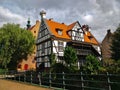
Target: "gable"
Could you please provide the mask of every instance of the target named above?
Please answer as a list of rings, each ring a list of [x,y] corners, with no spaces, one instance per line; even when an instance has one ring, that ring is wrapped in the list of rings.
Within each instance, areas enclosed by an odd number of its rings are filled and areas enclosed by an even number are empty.
[[[40,25],[40,21],[37,20],[35,25],[28,29],[29,30],[30,30],[35,38],[36,39],[39,31]]]
[[[93,36],[89,30],[85,32],[86,31],[82,29],[81,26],[78,21],[75,22],[69,25],[67,25],[63,23],[59,23],[52,20],[50,20],[44,19],[45,22],[48,30],[50,33],[52,35],[56,37],[64,39],[75,40],[89,43],[93,44],[97,44],[98,45],[99,44],[95,37]]]
[[[84,41],[83,32],[82,28],[81,30],[81,24],[80,26],[79,22],[76,22],[73,27],[72,29],[71,27],[71,39],[73,40],[80,41]]]
[[[39,30],[38,35],[37,44],[49,38],[50,38],[50,33],[45,22],[43,21],[45,20],[42,20]]]
[[[80,25],[77,21],[72,29],[73,30],[78,31],[79,30],[83,31],[82,30]]]
[[[56,37],[60,38],[69,39],[70,39],[70,37],[67,33],[67,29],[68,31],[67,27],[68,26],[62,23],[55,22],[50,20],[45,19],[45,21],[49,29],[49,30],[52,34],[53,35]],[[62,34],[60,35],[59,33],[61,30]]]

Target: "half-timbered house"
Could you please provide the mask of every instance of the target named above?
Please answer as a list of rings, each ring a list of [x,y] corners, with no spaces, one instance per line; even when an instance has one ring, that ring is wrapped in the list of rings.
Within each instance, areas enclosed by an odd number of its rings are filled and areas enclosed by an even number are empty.
[[[41,18],[41,23],[36,44],[37,44],[37,68],[41,69],[45,68],[49,68],[51,65],[50,66],[50,61],[49,56],[53,53],[55,54],[56,58],[56,62],[61,62],[63,61],[64,49],[66,46],[70,46],[76,49],[77,54],[78,58],[78,62],[77,66],[80,67],[80,64],[84,63],[86,55],[92,54],[99,58],[101,55],[100,47],[98,42],[94,36],[91,33],[88,25],[83,25],[82,27],[78,21],[77,21],[69,25],[64,24],[66,23],[61,23],[57,22],[52,19],[46,19],[46,12],[42,11],[40,12]]]

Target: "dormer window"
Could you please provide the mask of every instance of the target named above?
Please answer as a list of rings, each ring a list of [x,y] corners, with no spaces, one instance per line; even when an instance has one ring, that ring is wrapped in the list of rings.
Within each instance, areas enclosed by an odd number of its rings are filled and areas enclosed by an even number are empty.
[[[57,28],[56,29],[56,30],[58,34],[58,35],[62,35],[62,31],[64,30]]]
[[[94,37],[92,36],[88,36],[89,39],[92,39]]]
[[[72,32],[70,29],[68,32],[67,30],[67,33],[70,37],[72,33]]]

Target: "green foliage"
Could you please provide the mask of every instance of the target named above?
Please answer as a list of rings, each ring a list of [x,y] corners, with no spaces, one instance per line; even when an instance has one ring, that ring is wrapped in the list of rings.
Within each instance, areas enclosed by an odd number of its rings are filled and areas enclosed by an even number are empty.
[[[71,47],[67,46],[64,51],[64,59],[66,64],[71,67],[75,65],[73,64],[76,64],[77,60],[77,55],[75,49]]]
[[[35,41],[33,36],[31,32],[23,29],[18,26],[20,25],[10,24],[4,24],[6,25],[2,25],[4,26],[0,28],[0,62],[2,65],[3,66],[6,68],[8,67],[6,66],[14,66],[16,69],[17,64],[21,61],[20,60],[27,58],[27,55],[31,53],[32,53],[32,52],[34,49],[33,45],[35,44]]]
[[[76,69],[75,65],[77,61],[77,57],[76,52],[72,47],[66,47],[64,51],[64,58],[65,64],[61,63],[56,63],[56,59],[55,54],[51,54],[50,56],[51,66],[51,71],[56,73],[60,73],[64,72],[68,73],[69,72],[74,72]]]
[[[61,63],[55,63],[52,67],[51,71],[55,73],[59,73],[66,72],[67,73],[69,71],[68,68]]]
[[[120,60],[114,61],[116,60],[112,60],[108,62],[111,64],[105,66],[107,72],[116,74],[120,74]],[[113,61],[112,62],[112,63],[109,62]]]
[[[83,70],[86,74],[86,72],[92,74],[97,74],[100,68],[100,62],[96,57],[92,55],[88,55],[86,58],[86,61],[83,67]]]
[[[50,58],[51,67],[50,71],[51,69],[51,72],[57,73],[68,72],[69,71],[67,67],[62,64],[64,63],[56,63],[56,57],[54,53],[52,53],[49,58]]]
[[[1,69],[0,67],[0,75],[3,74],[5,74],[5,72],[9,71],[5,69]]]
[[[56,62],[56,57],[54,53],[52,53],[49,57],[51,66],[53,66]]]
[[[112,53],[112,58],[116,60],[120,60],[120,24],[114,33],[112,41],[111,49]]]
[[[107,59],[103,61],[103,63],[105,67],[109,67],[110,65],[110,67],[115,65],[115,63],[116,61],[112,59]]]

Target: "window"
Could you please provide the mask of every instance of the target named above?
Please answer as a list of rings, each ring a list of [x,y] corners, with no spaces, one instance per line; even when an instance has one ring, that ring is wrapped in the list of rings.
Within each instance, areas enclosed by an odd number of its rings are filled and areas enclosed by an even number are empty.
[[[36,52],[33,53],[36,54]]]
[[[45,30],[44,30],[42,31],[41,32],[41,37],[45,36]]]
[[[62,29],[56,28],[56,30],[58,34],[58,35],[62,35]]]
[[[47,43],[48,47],[52,46],[51,45],[51,42],[49,40]]]
[[[66,33],[70,36],[71,36],[72,31],[71,30]]]
[[[61,35],[62,35],[62,31],[60,30],[58,30],[58,34]]]
[[[58,41],[58,50],[59,52],[63,52],[63,42],[62,41]]]
[[[45,43],[42,43],[42,53],[46,52],[45,51]]]
[[[22,66],[20,63],[18,66],[19,70]]]

